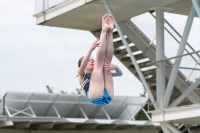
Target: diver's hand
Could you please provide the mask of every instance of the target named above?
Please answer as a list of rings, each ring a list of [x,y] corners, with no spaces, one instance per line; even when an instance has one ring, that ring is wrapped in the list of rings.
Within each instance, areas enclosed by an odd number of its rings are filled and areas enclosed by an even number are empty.
[[[105,64],[104,65],[104,69],[108,71],[111,71],[117,69],[119,67],[116,65],[111,63],[107,63]]]
[[[101,38],[98,38],[92,43],[91,48],[92,52],[96,47],[100,47],[100,42],[101,44],[100,39]]]

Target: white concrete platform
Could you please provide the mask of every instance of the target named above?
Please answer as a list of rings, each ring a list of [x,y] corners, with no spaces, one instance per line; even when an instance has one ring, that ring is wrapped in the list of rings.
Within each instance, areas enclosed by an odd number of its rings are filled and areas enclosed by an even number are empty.
[[[181,106],[173,108],[169,108],[162,110],[149,111],[149,113],[152,113],[152,121],[155,122],[171,122],[179,124],[200,124],[200,103],[198,104],[194,104],[186,106]]]
[[[35,15],[37,23],[37,24],[42,25],[58,27],[77,29],[83,30],[94,31],[101,29],[101,17],[107,12],[103,3],[101,0],[66,0],[66,1],[56,5],[48,8],[43,11],[38,11]],[[148,0],[148,2],[145,0],[108,0],[108,2],[112,9],[118,22],[130,20],[133,17],[154,10],[158,7],[165,8],[166,13],[167,12],[179,14],[188,15],[191,5],[192,5],[191,0]],[[36,4],[36,8],[41,8],[43,3],[39,2],[42,4]]]

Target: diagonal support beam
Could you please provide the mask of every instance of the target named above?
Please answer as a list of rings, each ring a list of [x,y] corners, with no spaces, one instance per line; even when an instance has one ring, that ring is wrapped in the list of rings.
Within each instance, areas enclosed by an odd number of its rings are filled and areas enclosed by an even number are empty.
[[[193,5],[200,19],[200,13],[199,0],[192,0]]]
[[[49,105],[45,111],[44,110],[43,116],[46,116],[49,112],[50,110],[53,106],[55,101],[59,95],[60,94],[57,94],[50,105]]]
[[[178,72],[181,61],[182,58],[176,58],[174,65],[172,69],[172,71],[170,76],[169,81],[167,85],[166,91],[164,97],[164,106],[165,108],[168,107],[169,101],[171,97],[171,96],[174,86]],[[179,48],[177,53],[177,57],[178,55],[182,55],[184,51],[187,41],[190,31],[193,21],[195,14],[195,10],[193,6],[192,6],[190,10],[190,11],[185,27]]]
[[[150,117],[144,108],[142,106],[142,110],[150,121],[151,121],[151,118]]]
[[[87,118],[88,120],[88,118],[84,111],[79,104],[79,109],[80,109],[86,120]]]
[[[200,83],[200,78],[194,83],[186,90],[172,103],[169,107],[174,107],[178,105],[182,100],[186,98],[188,94],[190,94],[193,90],[197,88],[197,87]]]
[[[102,105],[102,109],[106,116],[109,120],[111,119],[107,112],[106,111],[103,107]]]
[[[178,127],[176,127],[171,123],[164,123],[164,125],[170,129],[173,133],[183,133],[181,131],[176,128]]]
[[[105,6],[109,14],[111,14],[113,16],[115,27],[116,27],[119,34],[121,38],[123,43],[124,43],[124,47],[125,46],[127,51],[130,56],[130,58],[136,69],[139,76],[141,80],[144,85],[145,89],[146,89],[151,100],[153,104],[155,109],[158,109],[158,106],[152,93],[144,77],[144,76],[141,71],[140,67],[139,67],[133,54],[132,53],[132,52],[124,36],[118,23],[108,3],[106,0],[103,0]]]
[[[165,133],[172,133],[172,132],[169,128],[165,127],[167,126],[162,123],[160,123],[161,125],[161,127],[164,132]]]

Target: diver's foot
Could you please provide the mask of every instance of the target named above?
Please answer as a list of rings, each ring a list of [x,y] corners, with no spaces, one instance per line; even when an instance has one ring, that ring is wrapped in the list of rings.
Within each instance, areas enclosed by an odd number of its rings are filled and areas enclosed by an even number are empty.
[[[109,28],[110,28],[108,24],[109,17],[108,19],[109,15],[107,14],[105,14],[102,18],[102,29],[104,32],[108,32]]]
[[[108,23],[110,31],[111,33],[114,29],[114,20],[112,16],[112,15],[109,14],[108,17]]]

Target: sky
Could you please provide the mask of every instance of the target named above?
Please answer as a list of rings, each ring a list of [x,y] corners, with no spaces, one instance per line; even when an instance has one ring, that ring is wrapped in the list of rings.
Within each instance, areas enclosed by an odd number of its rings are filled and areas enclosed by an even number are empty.
[[[46,93],[46,86],[48,85],[54,88],[54,93],[60,93],[61,89],[70,93],[75,92],[75,88],[81,88],[76,77],[77,71],[77,63],[80,57],[85,54],[95,38],[90,32],[78,30],[61,28],[36,25],[36,18],[33,16],[35,3],[34,0],[0,0],[0,19],[1,17],[0,26],[0,83],[1,97],[8,91],[27,92],[37,92]],[[138,96],[144,91],[142,84],[129,70],[114,57],[113,59],[113,63],[118,65],[123,71],[123,76],[114,78],[115,95],[132,96]],[[155,20],[147,13],[133,18],[132,21],[152,40],[155,36]],[[195,18],[191,31],[191,32],[188,42],[197,50],[199,50],[200,19]],[[165,13],[165,16],[170,23],[182,34],[187,17],[182,15],[178,15]],[[165,49],[166,55],[175,56],[177,51],[178,45],[168,34],[165,34]],[[185,62],[189,63],[191,68],[194,64],[191,63],[190,59],[185,58]],[[196,71],[194,76],[200,77],[200,73]],[[95,56],[95,50],[92,55]]]

